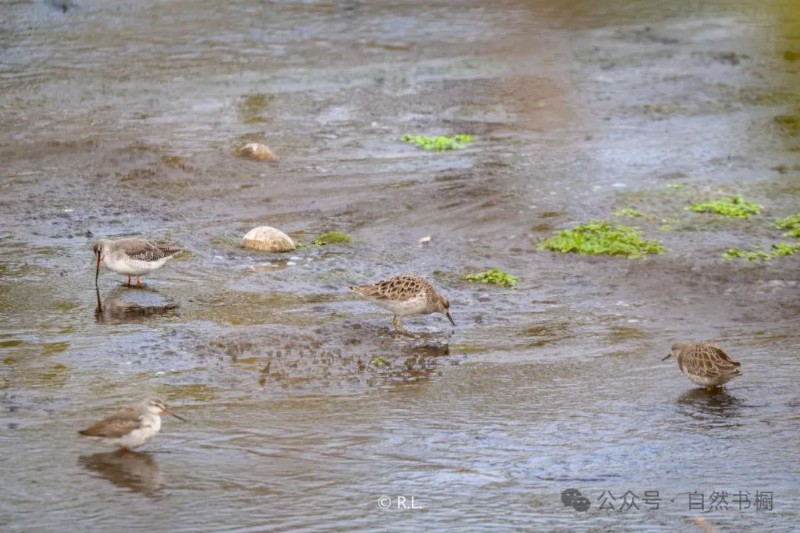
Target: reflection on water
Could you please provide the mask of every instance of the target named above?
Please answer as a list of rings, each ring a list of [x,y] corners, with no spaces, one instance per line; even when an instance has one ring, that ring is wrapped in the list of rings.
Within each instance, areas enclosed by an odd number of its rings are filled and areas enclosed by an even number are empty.
[[[682,394],[677,401],[680,407],[679,412],[696,420],[702,421],[704,425],[719,427],[731,427],[739,425],[736,419],[741,415],[742,401],[738,398],[730,394],[724,389],[716,389],[709,391],[703,388],[693,388]]]
[[[128,450],[119,450],[112,452],[98,453],[79,457],[78,462],[85,469],[109,481],[119,487],[147,495],[152,496],[163,487],[160,478],[158,465],[152,456],[147,453],[140,453]]]
[[[140,321],[153,316],[164,315],[174,315],[179,305],[175,303],[166,302],[155,289],[141,287],[137,288],[118,287],[108,292],[105,299],[101,298],[100,289],[96,288],[97,305],[95,311],[97,322],[104,324],[115,324]]]

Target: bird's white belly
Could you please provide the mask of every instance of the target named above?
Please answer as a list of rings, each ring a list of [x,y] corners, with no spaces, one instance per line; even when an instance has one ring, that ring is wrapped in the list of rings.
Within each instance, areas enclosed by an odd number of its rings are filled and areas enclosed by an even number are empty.
[[[143,423],[143,426],[132,431],[123,436],[116,439],[107,439],[114,445],[131,449],[139,447],[147,443],[159,432],[161,425],[161,418],[152,418]]]
[[[113,444],[123,447],[131,449],[139,447],[147,443],[156,435],[158,431],[148,427],[134,430],[122,437],[114,440]]]
[[[390,300],[377,300],[376,303],[389,310],[396,316],[406,316],[420,314],[426,314],[430,312],[427,308],[426,298],[423,296],[416,298],[402,301]]]
[[[702,376],[684,372],[689,380],[696,384],[704,386],[720,386],[730,381],[735,375],[731,374],[712,376]]]
[[[155,261],[144,261],[132,259],[110,259],[106,257],[105,262],[106,266],[111,270],[117,273],[125,275],[132,275],[139,276],[148,273],[161,267],[170,257],[166,257]]]

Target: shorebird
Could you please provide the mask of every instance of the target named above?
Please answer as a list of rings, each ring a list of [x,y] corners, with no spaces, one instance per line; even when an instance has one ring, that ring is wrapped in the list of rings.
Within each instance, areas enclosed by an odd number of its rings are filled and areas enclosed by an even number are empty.
[[[720,387],[741,374],[740,363],[732,360],[720,347],[712,343],[677,343],[672,345],[670,354],[663,358],[662,362],[672,356],[676,357],[681,372],[692,382],[710,389]]]
[[[136,276],[137,287],[141,285],[140,276],[162,267],[168,260],[181,251],[180,249],[156,244],[147,240],[134,238],[127,238],[118,240],[100,239],[92,243],[92,247],[97,259],[96,282],[97,283],[102,261],[111,271],[128,276],[127,286],[131,287],[131,276]]]
[[[423,278],[415,275],[407,274],[393,276],[373,284],[349,287],[350,290],[363,298],[387,309],[393,313],[392,323],[398,332],[407,332],[402,326],[404,316],[427,314],[438,312],[444,314],[455,327],[455,323],[449,312],[450,303],[447,298],[437,292],[433,286]]]
[[[103,442],[125,449],[132,449],[143,445],[150,441],[159,431],[161,427],[161,414],[166,413],[185,422],[186,420],[168,409],[163,401],[157,398],[151,398],[139,404],[130,405],[125,407],[115,414],[104,419],[79,432],[81,435],[98,438]]]

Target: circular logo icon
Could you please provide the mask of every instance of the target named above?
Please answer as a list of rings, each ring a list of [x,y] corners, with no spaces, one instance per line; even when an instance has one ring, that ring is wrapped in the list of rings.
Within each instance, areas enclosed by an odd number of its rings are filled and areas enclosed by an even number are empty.
[[[572,504],[575,510],[580,512],[584,512],[589,510],[591,504],[589,499],[583,496],[578,496],[573,500]]]
[[[572,506],[575,498],[581,496],[581,492],[576,489],[567,489],[561,492],[561,500],[563,505],[567,507]]]

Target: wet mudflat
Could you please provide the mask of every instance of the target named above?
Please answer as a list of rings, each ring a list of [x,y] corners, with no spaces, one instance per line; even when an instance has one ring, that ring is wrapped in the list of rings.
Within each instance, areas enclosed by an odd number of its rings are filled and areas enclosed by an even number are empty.
[[[3,473],[0,524],[4,530],[381,530],[687,530],[702,515],[719,531],[789,531],[798,521],[798,377],[800,266],[796,255],[760,262],[722,260],[725,250],[787,241],[772,223],[800,210],[800,97],[798,93],[800,14],[791,2],[638,3],[612,2],[389,3],[143,2],[9,2],[0,7],[0,327],[0,457]],[[449,297],[456,329],[440,314],[406,320],[416,338],[391,335],[389,313],[351,297],[345,287],[402,272],[421,273]],[[116,407],[158,393],[191,423],[165,421],[162,433],[139,454],[119,454],[78,438],[76,431]],[[634,224],[668,251],[642,260],[554,254],[536,249],[537,240],[593,217]],[[121,288],[122,277],[105,271],[95,292],[91,238],[139,235],[180,244],[186,251],[136,289]],[[664,356],[676,340],[716,340],[742,363],[743,375],[717,395],[695,389]],[[274,225],[305,244],[326,231],[346,232],[353,242],[269,255],[239,248],[241,235],[259,224]],[[722,219],[685,210],[690,203],[739,194],[764,206],[764,213],[748,220]],[[399,140],[405,134],[470,133],[477,139],[465,149],[433,154]],[[462,276],[495,266],[520,278],[513,289],[469,283]],[[232,155],[245,142],[266,142],[280,159],[258,163]],[[561,493],[576,488],[592,503],[584,513],[562,504]],[[624,207],[646,214],[633,220],[612,216]]]

